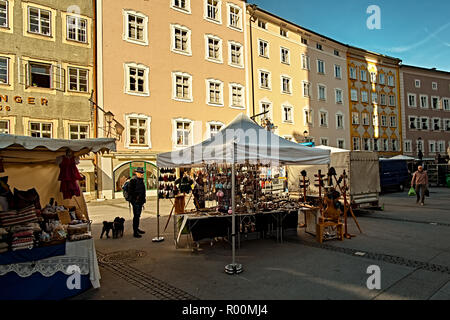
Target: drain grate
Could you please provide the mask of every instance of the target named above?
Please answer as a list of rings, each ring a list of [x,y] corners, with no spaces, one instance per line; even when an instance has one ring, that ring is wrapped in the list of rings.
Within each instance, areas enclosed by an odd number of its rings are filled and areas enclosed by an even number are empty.
[[[123,279],[131,284],[161,300],[199,300],[197,297],[193,296],[186,292],[147,274],[127,264],[147,254],[144,251],[130,250],[129,251],[117,252],[109,254],[105,254],[97,251],[97,255],[99,258],[99,265]]]
[[[386,262],[391,264],[400,265],[417,269],[422,269],[427,271],[445,273],[450,275],[450,267],[442,265],[432,264],[425,262],[403,258],[404,257],[390,255],[371,252],[365,252],[364,251],[365,255],[358,254],[362,250],[358,250],[349,248],[338,247],[326,244],[321,244],[317,242],[311,242],[296,238],[288,238],[289,241],[310,247],[318,248],[341,253],[352,256],[357,257]]]

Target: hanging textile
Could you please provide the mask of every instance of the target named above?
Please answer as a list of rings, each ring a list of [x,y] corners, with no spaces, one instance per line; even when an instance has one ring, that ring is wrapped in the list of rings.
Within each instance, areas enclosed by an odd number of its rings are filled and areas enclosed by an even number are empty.
[[[70,199],[74,196],[80,196],[81,192],[77,181],[81,180],[83,178],[80,174],[76,165],[75,157],[71,156],[63,156],[60,165],[59,163],[60,170],[60,174],[58,179],[61,183],[60,191],[62,192],[64,199]]]

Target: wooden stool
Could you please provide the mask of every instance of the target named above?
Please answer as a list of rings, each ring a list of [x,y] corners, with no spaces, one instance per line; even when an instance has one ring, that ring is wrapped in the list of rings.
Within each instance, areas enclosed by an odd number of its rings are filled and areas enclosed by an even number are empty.
[[[329,222],[323,221],[325,222],[319,222],[316,227],[316,238],[319,243],[323,243],[324,229],[327,227],[337,227],[337,238],[342,242],[344,238],[344,234],[343,223],[339,222],[333,222],[327,221]]]

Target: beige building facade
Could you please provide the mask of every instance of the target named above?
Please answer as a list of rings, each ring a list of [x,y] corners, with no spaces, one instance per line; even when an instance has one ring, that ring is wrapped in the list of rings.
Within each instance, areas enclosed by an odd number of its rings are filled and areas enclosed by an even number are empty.
[[[256,121],[262,123],[267,118],[275,125],[274,132],[287,139],[299,142],[314,141],[316,145],[326,145],[335,147],[346,148],[349,144],[347,86],[346,55],[347,49],[345,45],[296,25],[255,6],[248,5],[247,34],[250,54],[249,83],[252,92],[249,111],[252,116],[257,115]],[[263,115],[257,116],[265,111],[269,111]]]
[[[4,133],[45,138],[76,139],[94,138],[95,133],[93,113],[89,99],[95,87],[94,78],[94,9],[92,1],[72,0],[35,0],[31,1],[11,0],[0,0],[0,133]],[[80,183],[84,192],[94,194],[94,165],[92,160],[84,160],[82,166],[82,172],[86,179]]]
[[[245,22],[246,17],[245,0],[209,0],[125,1],[121,0],[109,1],[97,0],[98,46],[98,103],[100,107],[114,114],[114,119],[125,128],[118,142],[118,152],[102,156],[100,163],[101,175],[101,197],[110,198],[122,197],[121,186],[135,167],[144,167],[146,172],[145,180],[150,194],[155,191],[157,171],[154,163],[158,153],[181,149],[199,142],[215,133],[241,113],[247,113],[248,99],[246,84]],[[110,132],[111,122],[107,122],[104,113],[98,112],[98,136],[106,136]]]

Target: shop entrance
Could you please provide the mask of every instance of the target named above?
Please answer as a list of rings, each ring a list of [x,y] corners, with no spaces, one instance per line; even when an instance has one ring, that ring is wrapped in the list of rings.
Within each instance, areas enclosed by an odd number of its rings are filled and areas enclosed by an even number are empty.
[[[114,171],[115,192],[122,192],[122,187],[127,180],[132,177],[135,170],[140,167],[144,169],[144,181],[146,190],[156,190],[157,186],[157,170],[156,166],[149,162],[143,161],[133,161],[124,164]]]

